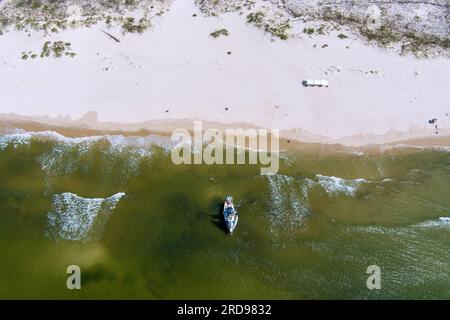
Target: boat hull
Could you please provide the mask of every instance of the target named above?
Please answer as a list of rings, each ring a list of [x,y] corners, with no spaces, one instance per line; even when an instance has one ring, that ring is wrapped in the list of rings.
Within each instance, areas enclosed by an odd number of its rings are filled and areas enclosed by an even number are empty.
[[[224,208],[223,212],[225,223],[227,227],[229,232],[232,233],[236,227],[238,222],[238,214],[235,210],[233,203],[230,200],[224,203]]]
[[[226,219],[225,221],[228,229],[230,233],[234,233],[233,232],[236,227],[238,223],[238,215],[236,214],[233,219]]]

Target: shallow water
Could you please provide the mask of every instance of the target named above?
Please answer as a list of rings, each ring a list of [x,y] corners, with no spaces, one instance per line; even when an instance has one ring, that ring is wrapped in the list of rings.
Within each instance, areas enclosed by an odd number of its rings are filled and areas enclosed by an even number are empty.
[[[259,175],[259,166],[245,165],[173,165],[170,159],[170,145],[162,143],[154,144],[147,138],[102,137],[70,139],[52,133],[32,134],[23,133],[0,136],[0,298],[253,298],[309,299],[314,298],[376,299],[393,298],[450,298],[450,196],[450,152],[442,150],[401,148],[369,151],[362,153],[342,152],[326,146],[313,151],[299,150],[282,154],[279,174],[268,177]],[[226,194],[233,195],[241,217],[233,236],[226,233],[221,214],[221,202]],[[65,268],[75,264],[82,269],[82,290],[67,290]],[[376,264],[381,268],[382,290],[368,290],[366,268]]]

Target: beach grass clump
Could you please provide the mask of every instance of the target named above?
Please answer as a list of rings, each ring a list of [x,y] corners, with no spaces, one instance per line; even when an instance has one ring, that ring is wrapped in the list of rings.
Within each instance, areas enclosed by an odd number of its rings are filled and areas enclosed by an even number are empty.
[[[407,32],[404,36],[401,47],[401,54],[413,53],[417,56],[427,56],[427,51],[431,48],[441,48],[446,50],[450,50],[450,38],[444,38],[433,35],[420,34],[412,32]]]
[[[256,11],[258,12],[253,12],[247,15],[247,23],[252,24],[259,28],[260,28],[278,38],[284,40],[288,39],[288,35],[287,30],[291,28],[289,21],[289,19],[283,19],[279,17],[275,18],[271,18],[267,17],[265,13],[261,11]]]
[[[315,33],[315,29],[313,28],[304,28],[303,31],[303,33],[310,35],[313,35]]]
[[[90,1],[86,0],[4,0],[5,4],[0,8],[0,32],[2,33],[11,28],[16,30],[29,32],[33,30],[42,31],[46,35],[59,32],[67,28],[90,27],[102,21],[104,21],[108,27],[117,26],[122,27],[123,31],[129,33],[142,33],[150,27],[150,21],[153,16],[162,15],[169,6],[171,1],[151,0],[94,0]],[[136,11],[143,15],[141,18],[136,18]]]
[[[71,44],[72,43],[60,41],[50,42],[52,41],[48,41],[46,42],[45,42],[42,48],[40,55],[41,58],[44,58],[52,56],[55,58],[60,58],[64,56],[72,57],[76,57],[76,53],[72,51]]]
[[[53,32],[58,28],[64,30],[66,21],[64,19],[65,11],[58,7],[59,3],[55,1],[23,0],[6,2],[0,11],[0,29],[5,31],[10,27],[18,31],[25,31],[36,30],[43,31],[47,34]]]
[[[321,18],[325,21],[338,24],[343,25],[349,26],[355,29],[364,37],[371,42],[375,42],[380,45],[384,47],[401,40],[400,35],[390,26],[386,24],[382,25],[378,28],[372,29],[367,26],[367,21],[361,17],[353,13],[345,14],[339,11],[334,10],[331,8],[325,8],[321,14]],[[342,33],[337,36],[341,39],[345,39],[347,37]]]
[[[31,8],[33,9],[37,9],[41,7],[42,5],[42,3],[38,0],[32,0],[31,3]]]
[[[410,32],[403,32],[388,24],[384,24],[379,28],[375,30],[369,30],[365,27],[360,27],[360,33],[369,41],[374,42],[384,47],[397,43],[401,44],[401,48],[400,52],[402,55],[410,53],[418,57],[427,57],[429,53],[435,49],[439,49],[450,50],[450,38],[441,37],[433,35],[408,31]]]
[[[356,24],[360,25],[366,22],[362,19],[360,17],[353,13],[351,13],[345,14],[341,12],[328,7],[325,7],[322,12],[320,16],[321,19],[328,22],[334,22],[340,25],[347,25]]]
[[[265,28],[265,31],[270,33],[275,36],[281,39],[282,40],[287,40],[288,38],[287,30],[291,27],[290,26],[287,22],[287,24],[284,24],[276,26],[267,25]]]
[[[21,59],[23,60],[27,60],[29,58],[35,59],[37,55],[31,51],[25,52],[24,50],[21,54]]]
[[[41,58],[48,57],[49,57],[51,52],[50,49],[50,43],[52,42],[48,41],[46,42],[45,42],[41,51],[40,56]]]
[[[124,3],[125,5],[130,6],[135,6],[136,4],[136,0],[125,0]]]
[[[207,16],[217,16],[221,14],[221,13],[238,12],[242,14],[244,10],[250,10],[254,8],[256,3],[256,0],[222,0],[195,0],[196,4],[202,13]]]
[[[346,39],[349,37],[347,35],[340,33],[337,37],[342,40]]]
[[[213,36],[211,37],[216,38],[220,36],[229,36],[229,31],[227,29],[223,28],[218,30],[217,30],[211,33],[210,36]]]
[[[324,35],[328,34],[329,29],[325,24],[321,24],[318,28],[309,27],[305,27],[302,32],[308,35],[313,35],[315,34],[320,35]]]
[[[396,31],[388,25],[384,24],[379,27],[379,28],[372,30],[368,28],[365,25],[359,28],[360,34],[364,36],[368,41],[375,42],[381,46],[386,47],[394,43],[400,42],[403,39],[400,33]]]
[[[136,22],[134,17],[127,17],[123,22],[122,27],[123,33],[142,33],[147,30],[150,26],[150,22],[147,18],[142,18],[140,19]]]
[[[262,27],[264,22],[265,15],[263,12],[259,11],[255,12],[253,12],[247,15],[247,23],[253,24],[258,27]]]
[[[319,18],[325,21],[336,25],[347,26],[364,38],[364,39],[381,47],[387,48],[399,44],[401,49],[399,54],[405,54],[410,53],[418,57],[426,57],[432,53],[446,51],[450,50],[450,37],[446,36],[440,36],[419,31],[413,31],[411,28],[399,26],[394,20],[383,19],[381,24],[375,28],[370,28],[369,25],[375,25],[376,21],[367,21],[367,16],[359,16],[351,12],[347,13],[329,8],[324,8],[321,12]],[[342,33],[337,36],[341,39],[345,39],[348,37]]]

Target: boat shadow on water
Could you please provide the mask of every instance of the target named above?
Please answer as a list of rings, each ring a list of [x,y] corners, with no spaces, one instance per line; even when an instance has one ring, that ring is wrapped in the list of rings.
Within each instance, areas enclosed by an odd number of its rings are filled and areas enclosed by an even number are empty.
[[[211,223],[213,223],[217,228],[221,230],[225,233],[228,234],[229,232],[228,228],[224,220],[223,215],[224,205],[220,200],[216,200],[211,206],[211,213],[212,211],[211,218]]]

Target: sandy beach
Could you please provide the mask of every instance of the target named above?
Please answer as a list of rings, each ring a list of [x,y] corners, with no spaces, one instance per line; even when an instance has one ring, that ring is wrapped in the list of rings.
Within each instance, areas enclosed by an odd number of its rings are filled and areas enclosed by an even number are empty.
[[[252,126],[279,129],[284,137],[306,142],[339,143],[346,145],[361,145],[450,135],[450,92],[447,87],[450,76],[450,60],[443,57],[420,59],[412,55],[401,56],[394,52],[370,45],[351,35],[345,39],[337,38],[337,30],[321,36],[295,35],[286,40],[277,39],[248,23],[237,13],[228,13],[215,17],[204,16],[193,1],[175,0],[167,13],[154,19],[150,30],[142,34],[122,34],[118,28],[107,28],[101,23],[88,28],[68,29],[46,36],[38,32],[10,31],[0,36],[0,119],[7,122],[34,121],[42,124],[98,130],[169,131],[180,126],[188,126],[192,120],[204,120],[212,126]],[[20,52],[39,51],[45,41],[69,41],[76,56],[70,57],[22,60]],[[306,88],[301,83],[307,79],[326,79],[330,84],[328,88]],[[209,33],[222,28],[228,29],[229,36],[212,37]],[[104,33],[105,29],[121,41],[117,43]],[[432,119],[438,119],[436,123],[428,123]]]

